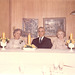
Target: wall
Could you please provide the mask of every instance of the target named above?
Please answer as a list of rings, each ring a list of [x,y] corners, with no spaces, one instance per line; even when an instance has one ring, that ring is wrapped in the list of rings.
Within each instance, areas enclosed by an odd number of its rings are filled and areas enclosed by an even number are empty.
[[[66,17],[66,32],[67,36],[66,34],[67,38],[70,34],[71,33],[73,33],[73,37],[75,38],[75,32],[74,28],[75,30],[75,24],[74,26],[75,22],[75,14],[74,16],[69,14],[74,10],[75,10],[75,0],[0,0],[0,37],[3,31],[6,32],[6,36],[9,37],[11,36],[11,39],[13,37],[12,33],[14,28],[22,28],[22,18],[38,18],[39,20],[39,25],[37,26],[43,26],[43,18],[47,18],[60,17]],[[11,32],[11,35],[10,34]]]
[[[10,35],[10,28],[9,23],[10,25],[9,18],[9,14],[10,16],[9,11],[9,0],[0,0],[0,37],[1,37],[3,32],[7,33],[6,34],[6,38],[7,36],[9,39]]]
[[[60,17],[66,17],[66,32],[67,36],[66,34],[67,38],[70,34],[71,33],[73,33],[75,39],[75,30],[74,32],[75,24],[74,26],[75,22],[75,16],[69,14],[74,10],[75,10],[75,1],[73,0],[11,0],[12,5],[10,6],[12,6],[11,10],[12,8],[12,12],[11,17],[12,15],[11,22],[12,22],[11,25],[11,32],[13,29],[13,27],[18,28],[22,28],[22,18],[38,18],[39,20],[39,26],[43,26],[43,18],[47,18]]]

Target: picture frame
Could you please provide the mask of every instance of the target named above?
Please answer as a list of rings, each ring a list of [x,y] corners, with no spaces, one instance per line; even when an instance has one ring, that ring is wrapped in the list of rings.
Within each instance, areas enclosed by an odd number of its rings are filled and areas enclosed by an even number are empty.
[[[32,18],[23,18],[22,22],[23,20],[22,29],[22,35],[23,37],[27,37],[28,33],[30,33],[32,38],[33,38],[37,37],[37,33],[38,25],[38,19]]]
[[[66,18],[64,17],[58,17],[56,18],[43,18],[43,25],[45,29],[45,36],[50,36],[55,37],[58,30],[60,29],[64,31],[66,35]]]

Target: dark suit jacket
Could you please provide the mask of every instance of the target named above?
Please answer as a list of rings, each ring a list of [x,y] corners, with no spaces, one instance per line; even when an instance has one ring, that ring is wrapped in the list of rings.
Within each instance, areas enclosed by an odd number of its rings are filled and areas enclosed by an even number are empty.
[[[38,48],[51,48],[52,46],[52,44],[51,39],[44,37],[41,43],[39,43],[39,38],[33,39],[32,44],[33,44]]]

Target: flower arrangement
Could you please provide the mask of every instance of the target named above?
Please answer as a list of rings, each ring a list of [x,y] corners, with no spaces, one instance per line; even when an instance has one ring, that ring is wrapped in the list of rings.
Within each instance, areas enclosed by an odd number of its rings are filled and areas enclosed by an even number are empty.
[[[71,43],[74,44],[75,42],[75,40],[73,39],[71,40],[67,40],[67,44]]]
[[[36,46],[32,44],[31,43],[31,36],[29,32],[28,37],[27,44],[23,46],[25,47],[22,48],[36,48]]]
[[[75,40],[73,38],[73,34],[71,32],[69,39],[68,41],[67,39],[66,46],[67,44],[68,48],[71,48],[71,51],[73,47],[74,49]]]
[[[7,42],[8,44],[9,40],[8,38],[1,38],[0,36],[0,42]]]
[[[23,40],[20,40],[19,44],[23,43]]]
[[[9,40],[9,39],[5,37],[5,33],[3,31],[2,35],[2,39],[0,36],[0,42],[4,42],[3,43],[7,42],[8,44]]]
[[[2,50],[5,50],[6,45],[9,41],[9,39],[5,38],[5,34],[4,31],[1,38],[0,36],[0,48],[1,46]]]
[[[71,32],[69,39],[70,40],[67,40],[66,44],[67,42],[67,44],[71,43],[74,44],[75,42],[75,40],[73,38],[73,34]]]
[[[36,48],[36,46],[32,44],[33,45],[29,45],[28,44],[24,45],[24,48]]]

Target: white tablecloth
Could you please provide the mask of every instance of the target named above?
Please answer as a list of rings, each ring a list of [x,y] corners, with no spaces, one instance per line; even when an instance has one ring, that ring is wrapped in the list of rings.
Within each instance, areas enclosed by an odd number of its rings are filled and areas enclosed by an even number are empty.
[[[7,49],[3,51],[4,50],[0,49],[0,73],[1,75],[3,74],[7,75],[5,74],[16,74],[20,75],[18,74],[31,75],[75,75],[75,53],[74,49],[73,52],[70,52],[70,50],[60,50],[44,49],[38,49],[32,50],[28,49],[28,51],[16,49]],[[57,68],[59,64],[61,66],[62,66],[63,69],[61,70],[58,68]],[[57,69],[55,69],[54,68],[55,65]]]

